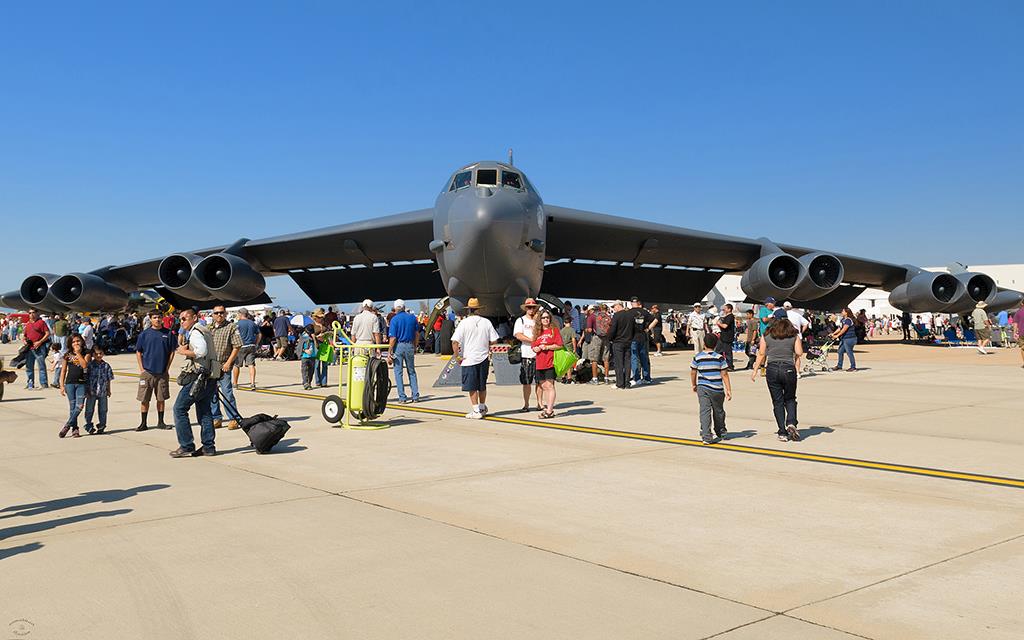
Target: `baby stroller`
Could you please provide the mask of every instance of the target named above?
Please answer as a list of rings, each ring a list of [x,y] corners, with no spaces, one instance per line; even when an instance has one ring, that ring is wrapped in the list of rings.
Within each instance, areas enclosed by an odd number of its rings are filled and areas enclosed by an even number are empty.
[[[813,344],[807,347],[805,354],[805,361],[803,367],[803,373],[822,372],[826,372],[830,370],[828,363],[828,354],[834,350],[835,340],[828,340],[819,345]]]

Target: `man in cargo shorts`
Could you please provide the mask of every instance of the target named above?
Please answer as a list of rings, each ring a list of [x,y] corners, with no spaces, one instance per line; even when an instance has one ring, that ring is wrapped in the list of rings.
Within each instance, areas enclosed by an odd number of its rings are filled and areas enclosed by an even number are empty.
[[[150,327],[142,332],[137,339],[136,352],[140,378],[137,395],[137,399],[141,404],[141,421],[136,431],[144,431],[148,429],[148,416],[150,400],[155,393],[158,412],[158,428],[165,429],[172,427],[164,422],[165,401],[169,398],[169,381],[168,370],[174,358],[177,342],[175,335],[164,327],[160,311],[154,310],[149,313]]]

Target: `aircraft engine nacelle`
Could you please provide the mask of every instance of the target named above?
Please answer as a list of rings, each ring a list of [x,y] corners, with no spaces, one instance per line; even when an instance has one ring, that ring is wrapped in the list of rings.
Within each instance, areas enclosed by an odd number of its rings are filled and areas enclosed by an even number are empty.
[[[762,301],[771,296],[780,300],[790,298],[807,275],[807,267],[793,256],[785,253],[776,253],[761,257],[744,273],[741,279],[741,288],[746,295],[752,299]]]
[[[250,300],[264,294],[266,283],[264,276],[254,269],[246,260],[228,253],[218,253],[206,257],[195,267],[194,276],[216,299],[242,301]]]
[[[791,296],[792,299],[803,301],[816,299],[831,293],[842,283],[845,274],[843,264],[835,255],[819,252],[802,255],[799,261],[805,268],[805,276]]]
[[[22,299],[19,291],[12,291],[0,295],[0,307],[21,310],[25,310],[29,308],[27,304]]]
[[[945,312],[958,302],[959,297],[966,295],[966,288],[964,282],[952,275],[947,273],[922,272],[895,288],[890,294],[888,300],[893,307],[910,312]]]
[[[128,294],[123,290],[109,283],[97,275],[85,273],[71,273],[60,277],[51,285],[51,290],[55,298],[63,305],[71,309],[79,311],[113,311],[123,309],[128,301]]]
[[[195,271],[204,258],[190,253],[170,254],[162,260],[158,267],[158,279],[164,287],[185,298],[201,301],[211,300],[213,296],[203,285],[196,276]]]
[[[43,311],[52,312],[67,311],[66,307],[57,300],[52,291],[52,285],[61,276],[45,273],[38,273],[29,276],[23,280],[19,292],[21,298],[26,305]]]
[[[954,276],[964,284],[964,291],[952,306],[948,307],[950,312],[964,312],[972,310],[978,302],[992,303],[998,291],[995,281],[990,276],[980,273],[965,272]]]

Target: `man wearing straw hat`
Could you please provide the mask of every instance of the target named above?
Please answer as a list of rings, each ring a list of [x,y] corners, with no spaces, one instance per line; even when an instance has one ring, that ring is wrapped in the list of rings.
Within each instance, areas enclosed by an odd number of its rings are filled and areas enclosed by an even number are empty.
[[[467,315],[456,327],[451,339],[453,348],[453,359],[461,362],[462,390],[468,392],[471,403],[471,409],[465,416],[469,419],[481,419],[487,414],[486,399],[486,386],[490,363],[489,358],[490,347],[498,340],[498,335],[491,322],[486,318],[476,315],[476,311],[481,307],[478,298],[470,298],[465,307]]]
[[[532,345],[538,305],[534,298],[527,298],[521,308],[525,314],[516,320],[513,330],[514,337],[521,342],[521,348],[520,380],[523,390],[524,404],[520,411],[524,413],[530,411],[530,404],[531,386],[536,394],[536,403],[537,411],[541,411],[541,387],[536,377],[536,354],[533,350]]]
[[[985,350],[985,346],[991,346],[992,327],[992,323],[985,309],[988,305],[983,301],[976,303],[976,307],[972,314],[972,318],[974,325],[975,334],[977,339],[977,347],[980,354],[988,356],[989,352]]]

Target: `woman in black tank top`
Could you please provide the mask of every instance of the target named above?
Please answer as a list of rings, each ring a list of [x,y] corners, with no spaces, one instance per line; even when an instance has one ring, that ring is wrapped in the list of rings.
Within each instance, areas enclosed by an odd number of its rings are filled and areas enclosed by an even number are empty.
[[[66,422],[58,434],[60,438],[65,437],[70,429],[72,437],[76,438],[80,437],[77,420],[85,405],[86,396],[88,368],[90,357],[85,348],[85,340],[79,335],[73,335],[70,340],[68,351],[65,355],[61,373],[61,394],[68,398],[69,406],[69,416]]]
[[[751,378],[756,382],[759,368],[767,359],[766,379],[773,406],[773,412],[777,425],[777,434],[780,441],[799,441],[801,437],[797,429],[796,403],[796,392],[798,376],[796,366],[797,359],[804,354],[797,330],[784,314],[773,319],[765,335],[760,340],[756,363]]]

